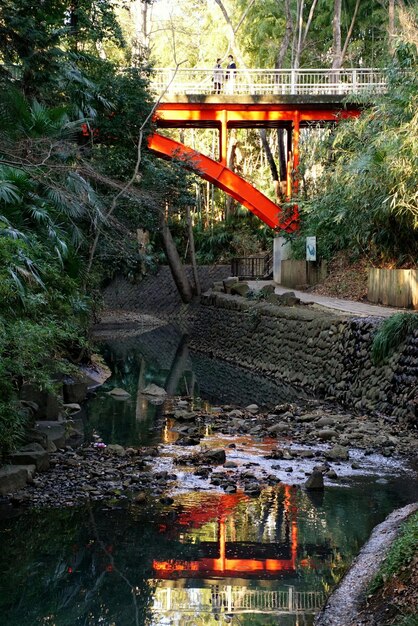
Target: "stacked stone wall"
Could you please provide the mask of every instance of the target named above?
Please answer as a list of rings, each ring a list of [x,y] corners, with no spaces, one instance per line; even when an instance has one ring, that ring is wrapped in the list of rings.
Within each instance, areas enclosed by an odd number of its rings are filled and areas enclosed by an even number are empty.
[[[190,321],[190,347],[271,377],[277,380],[301,386],[319,395],[333,398],[348,408],[370,413],[379,413],[401,420],[415,421],[418,404],[418,332],[411,337],[393,353],[383,365],[374,366],[371,356],[372,338],[381,319],[345,316],[311,307],[286,307],[262,303],[255,303],[242,297],[210,292],[201,298],[202,306],[195,310]]]
[[[104,304],[107,309],[122,309],[128,311],[139,311],[143,313],[155,315],[162,318],[178,317],[187,307],[182,302],[168,266],[160,266],[156,274],[148,274],[139,282],[131,282],[121,276],[116,277],[103,291]],[[202,293],[210,288],[214,281],[224,279],[230,275],[230,265],[219,265],[217,266],[199,266],[198,271]],[[187,266],[186,271],[191,282],[193,284],[192,268]]]

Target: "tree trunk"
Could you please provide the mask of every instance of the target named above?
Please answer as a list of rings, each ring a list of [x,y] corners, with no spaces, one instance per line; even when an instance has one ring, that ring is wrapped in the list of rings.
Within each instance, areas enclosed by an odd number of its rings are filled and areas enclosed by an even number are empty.
[[[237,144],[236,139],[233,135],[234,131],[231,131],[231,135],[229,139],[228,145],[227,166],[233,172],[235,168],[235,157]],[[229,194],[226,196],[225,215],[225,219],[229,218],[235,214],[234,207],[234,199]]]
[[[302,44],[303,24],[303,20],[304,0],[298,0],[298,4],[297,27],[297,43],[295,56],[294,63],[294,68],[296,69],[300,67],[300,61],[302,50]]]
[[[317,3],[318,0],[313,0],[308,17],[307,23],[306,24],[302,42],[302,50],[304,46],[307,38],[307,37],[312,21],[314,13]]]
[[[395,0],[389,0],[388,13],[388,28],[389,44],[389,48],[392,53],[394,49],[395,26]]]
[[[188,344],[188,334],[183,334],[178,345],[169,373],[166,379],[164,387],[168,395],[172,396],[175,395],[180,380],[187,366],[189,357]]]
[[[279,161],[280,177],[280,181],[285,181],[287,172],[287,157],[286,159],[287,152],[284,141],[284,135],[285,129],[279,128],[277,129],[278,147]]]
[[[201,290],[196,259],[194,239],[193,228],[190,212],[190,208],[188,205],[186,208],[186,214],[188,227],[189,237],[190,254],[191,262],[193,273],[195,288],[195,292],[198,297],[201,293]]]
[[[165,221],[163,221],[162,228],[162,234],[163,242],[168,263],[175,283],[181,298],[184,303],[189,303],[192,299],[192,289],[188,278],[186,274],[168,225]]]
[[[285,0],[285,8],[286,22],[285,31],[278,54],[276,59],[275,68],[278,69],[282,69],[284,62],[285,57],[289,47],[290,42],[292,37],[293,29],[293,25],[291,12],[290,7],[290,0]],[[280,4],[281,4],[281,0],[277,0]]]
[[[347,35],[345,41],[341,55],[341,65],[343,63],[351,37],[353,30],[359,7],[360,3],[360,0],[356,0],[356,4],[354,10],[353,15]]]
[[[332,53],[333,57],[332,68],[335,69],[340,69],[342,64],[342,58],[341,35],[341,18],[342,0],[334,0],[334,6],[333,29],[333,44]]]
[[[266,129],[260,129],[259,133],[262,144],[270,169],[273,181],[276,198],[280,197],[280,192],[279,177],[277,168],[269,143],[268,144]]]

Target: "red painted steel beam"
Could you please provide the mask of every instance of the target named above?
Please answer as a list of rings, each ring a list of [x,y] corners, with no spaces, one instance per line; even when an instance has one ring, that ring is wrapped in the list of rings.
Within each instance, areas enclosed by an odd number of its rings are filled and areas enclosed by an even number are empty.
[[[298,214],[296,204],[290,217],[283,216],[281,208],[256,189],[249,183],[222,164],[170,138],[155,133],[148,137],[148,148],[159,156],[184,160],[190,168],[196,171],[199,175],[230,195],[253,213],[269,226],[274,229],[280,229],[291,233],[298,228]]]
[[[335,122],[341,119],[359,116],[360,108],[352,108],[346,109],[320,106],[316,107],[310,107],[261,104],[257,105],[201,104],[192,103],[180,104],[164,103],[159,105],[155,115],[155,121],[158,126],[175,127],[200,126],[218,128],[225,123],[230,127],[249,127],[253,124],[257,126],[290,122],[294,121],[297,116],[300,123],[319,121],[331,121]]]

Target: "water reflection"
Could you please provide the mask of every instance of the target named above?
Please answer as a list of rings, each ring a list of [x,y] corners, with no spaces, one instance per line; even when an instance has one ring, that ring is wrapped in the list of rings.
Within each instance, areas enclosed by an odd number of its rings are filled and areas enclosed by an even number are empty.
[[[29,511],[17,519],[0,519],[0,612],[2,626],[189,626],[227,624],[246,626],[313,626],[314,614],[369,535],[372,528],[395,508],[417,498],[414,482],[405,478],[376,482],[376,477],[368,476],[352,487],[330,487],[317,499],[296,486],[284,485],[264,490],[258,498],[250,498],[240,492],[230,494],[189,492],[178,496],[171,507],[127,505],[126,509],[93,508]],[[165,329],[142,335],[138,340],[116,341],[103,350],[115,373],[107,388],[122,387],[131,393],[128,401],[119,401],[100,392],[90,406],[88,422],[108,443],[135,444],[172,436],[162,405],[153,404],[142,394],[145,384],[154,383],[181,394],[195,394],[215,402],[272,404],[296,399],[295,391],[239,369],[188,352],[186,338]]]
[[[324,603],[327,595],[338,581],[388,503],[382,493],[370,495],[360,489],[331,489],[326,491],[322,503],[314,502],[304,490],[288,485],[265,490],[258,499],[250,499],[244,493],[226,494],[186,494],[176,499],[176,506],[160,522],[160,533],[165,539],[178,540],[196,552],[188,558],[153,560],[153,568],[157,584],[153,602],[153,625],[214,624],[277,624],[292,626],[313,624],[314,616]]]
[[[101,346],[102,353],[113,373],[112,377],[88,406],[87,432],[96,429],[107,443],[118,443],[122,445],[136,445],[159,442],[164,425],[164,412],[168,404],[158,404],[143,392],[146,386],[153,383],[165,389],[169,396],[175,394],[200,399],[195,406],[202,406],[205,402],[245,406],[254,402],[264,407],[273,406],[278,403],[293,401],[303,402],[306,396],[303,392],[283,383],[271,381],[248,371],[211,358],[202,354],[192,353],[188,347],[188,338],[186,334],[180,334],[173,326],[165,326],[137,336],[111,340]],[[121,401],[105,394],[112,387],[121,387],[130,393],[129,399]]]
[[[145,509],[133,504],[123,510],[92,509],[31,511],[16,519],[0,521],[0,612],[4,626],[50,625],[61,626],[126,626],[219,624],[311,626],[316,611],[375,526],[392,510],[416,497],[416,490],[403,481],[383,485],[370,479],[353,488],[327,488],[322,504],[314,504],[302,489],[287,484],[263,491],[259,498],[251,499],[244,494],[190,493],[179,496],[172,507]]]
[[[200,617],[202,621],[190,621],[190,623],[245,623],[247,618],[257,616],[258,623],[271,623],[270,619],[285,615],[288,624],[299,624],[301,615],[305,624],[311,623],[310,619],[325,602],[325,588],[321,579],[301,584],[306,570],[315,570],[315,560],[298,553],[297,491],[286,484],[282,488],[266,490],[258,500],[252,500],[242,493],[188,495],[178,500],[176,518],[159,528],[164,535],[181,537],[182,541],[198,547],[198,559],[188,560],[153,561],[155,576],[159,579],[154,599],[155,624],[186,624],[188,616]],[[321,556],[332,554],[326,541]],[[297,588],[294,580],[299,578]]]

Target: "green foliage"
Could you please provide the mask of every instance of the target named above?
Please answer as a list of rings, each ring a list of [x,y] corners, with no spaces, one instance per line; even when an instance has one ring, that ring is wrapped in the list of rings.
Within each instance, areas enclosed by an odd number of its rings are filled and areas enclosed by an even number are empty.
[[[124,45],[122,34],[116,18],[115,8],[117,3],[113,0],[79,0],[71,5],[65,0],[45,0],[40,3],[35,3],[30,0],[3,0],[0,6],[0,54],[5,65],[3,69],[6,75],[17,77],[17,84],[26,95],[37,95],[49,103],[63,96],[63,79],[65,75],[69,77],[74,68],[75,60],[95,54],[97,45],[103,46],[110,42]],[[17,64],[18,71],[12,69]]]
[[[418,246],[418,197],[416,173],[418,168],[418,77],[416,59],[408,57],[414,69],[407,74],[399,67],[394,67],[389,75],[389,92],[381,96],[375,105],[365,110],[358,118],[339,123],[331,145],[328,141],[324,144],[323,173],[316,185],[314,196],[307,200],[301,200],[302,227],[300,233],[302,241],[308,235],[317,235],[318,249],[323,258],[330,258],[339,250],[349,250],[351,254],[366,254],[376,263],[394,262],[399,266],[416,263]]]
[[[409,564],[416,553],[418,542],[418,513],[414,513],[405,523],[400,535],[392,545],[378,573],[370,584],[369,593],[374,593],[383,586],[386,581],[395,576],[400,574],[402,569]]]
[[[416,614],[412,615],[405,615],[399,618],[394,621],[392,626],[417,626],[417,618]]]
[[[227,263],[233,258],[239,256],[247,256],[272,249],[273,232],[253,216],[246,215],[244,219],[237,216],[225,222],[216,222],[210,230],[203,229],[199,226],[195,228],[195,243],[198,262],[202,264],[221,263]]]
[[[418,330],[418,314],[412,313],[396,313],[383,321],[377,331],[373,338],[371,352],[373,361],[375,365],[381,364],[391,355],[394,350],[400,346],[407,336],[412,334],[416,330]]]
[[[18,443],[22,441],[26,422],[26,417],[24,413],[20,411],[14,403],[1,400],[0,403],[0,462],[4,459],[8,452],[14,449]]]

